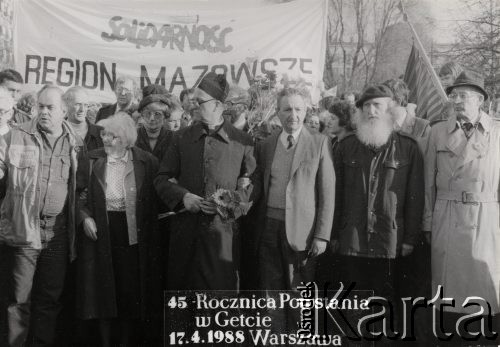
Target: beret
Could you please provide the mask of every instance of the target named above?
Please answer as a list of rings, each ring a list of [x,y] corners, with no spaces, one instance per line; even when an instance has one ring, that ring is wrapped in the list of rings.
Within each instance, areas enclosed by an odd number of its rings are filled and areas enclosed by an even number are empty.
[[[363,92],[359,99],[356,103],[356,107],[358,108],[362,108],[363,104],[367,101],[371,99],[378,98],[386,97],[393,98],[393,94],[391,90],[386,86],[381,84],[382,85],[376,85],[367,87]]]

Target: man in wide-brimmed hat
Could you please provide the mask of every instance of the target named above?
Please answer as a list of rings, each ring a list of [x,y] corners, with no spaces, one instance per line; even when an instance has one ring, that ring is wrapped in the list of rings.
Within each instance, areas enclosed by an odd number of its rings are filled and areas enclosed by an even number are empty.
[[[472,296],[484,298],[489,304],[493,314],[500,313],[500,263],[498,259],[500,252],[500,208],[498,195],[500,191],[500,123],[493,120],[481,110],[481,105],[489,97],[484,88],[484,78],[477,73],[465,70],[458,77],[453,84],[445,89],[453,106],[454,114],[447,120],[436,124],[432,128],[425,159],[426,201],[423,228],[432,240],[432,270],[433,292],[435,293],[439,285],[443,286],[445,296],[454,298],[457,306],[446,308],[447,316],[454,323],[449,327],[455,327],[454,321],[466,313],[478,312],[477,308],[465,308],[461,306],[467,298]]]

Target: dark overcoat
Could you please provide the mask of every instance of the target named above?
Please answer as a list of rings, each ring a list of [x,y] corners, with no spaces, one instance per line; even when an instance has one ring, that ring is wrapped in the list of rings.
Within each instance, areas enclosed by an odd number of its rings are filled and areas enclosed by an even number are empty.
[[[88,158],[88,187],[87,196],[80,201],[79,211],[81,220],[88,216],[94,218],[97,228],[98,241],[93,241],[81,232],[78,239],[77,278],[77,316],[82,319],[113,318],[117,316],[117,308],[114,276],[111,255],[111,247],[106,207],[105,186],[107,156],[103,148],[89,152]],[[136,147],[132,147],[132,156],[137,194],[136,199],[136,219],[139,253],[141,304],[141,315],[144,320],[150,313],[155,312],[161,305],[161,294],[159,288],[159,274],[158,269],[159,257],[157,223],[157,200],[153,185],[153,180],[156,175],[158,167],[158,160],[150,154]],[[79,179],[85,179],[83,174]]]
[[[210,134],[201,122],[175,132],[171,145],[161,164],[158,176],[155,180],[155,186],[158,194],[164,203],[172,210],[182,209],[183,197],[188,192],[207,198],[219,188],[236,191],[238,178],[251,175],[255,169],[256,163],[253,154],[253,141],[249,135],[235,128],[229,122],[225,122],[217,132]],[[209,289],[230,290],[237,288],[238,244],[234,221],[224,221],[217,215],[207,215],[201,212],[197,213],[183,212],[171,218],[171,232],[168,267],[168,289]],[[251,187],[239,190],[244,199],[249,199]],[[177,183],[171,181],[175,179]]]
[[[172,141],[173,132],[165,128],[161,128],[155,147],[151,149],[146,129],[142,125],[138,130],[138,138],[137,136],[136,146],[152,154],[161,162]]]

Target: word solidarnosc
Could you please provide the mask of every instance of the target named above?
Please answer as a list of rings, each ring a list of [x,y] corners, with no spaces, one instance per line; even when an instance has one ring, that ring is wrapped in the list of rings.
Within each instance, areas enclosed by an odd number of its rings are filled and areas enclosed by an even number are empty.
[[[226,45],[226,35],[234,30],[230,27],[222,28],[218,25],[212,26],[194,24],[190,26],[177,24],[165,24],[158,26],[152,23],[141,22],[136,19],[129,21],[120,16],[113,16],[109,21],[109,26],[112,33],[101,32],[101,38],[107,42],[120,41],[126,40],[135,45],[137,49],[144,47],[155,47],[160,41],[162,48],[168,47],[172,50],[176,49],[182,52],[186,49],[186,40],[190,50],[205,51],[212,53],[226,53],[232,50],[234,46]]]

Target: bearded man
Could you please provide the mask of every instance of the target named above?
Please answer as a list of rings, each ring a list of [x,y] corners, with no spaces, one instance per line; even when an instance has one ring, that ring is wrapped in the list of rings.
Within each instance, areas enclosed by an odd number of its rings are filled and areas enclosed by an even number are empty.
[[[357,130],[355,134],[348,135],[340,141],[334,155],[334,161],[336,177],[336,205],[331,247],[340,253],[341,280],[348,287],[352,282],[356,283],[355,290],[372,290],[374,295],[384,297],[390,300],[396,298],[394,262],[400,256],[407,256],[411,254],[421,232],[420,228],[424,202],[423,161],[421,152],[416,141],[408,135],[394,131],[393,121],[388,109],[392,103],[392,92],[384,84],[367,88],[356,103],[356,107],[360,109],[354,120]]]

